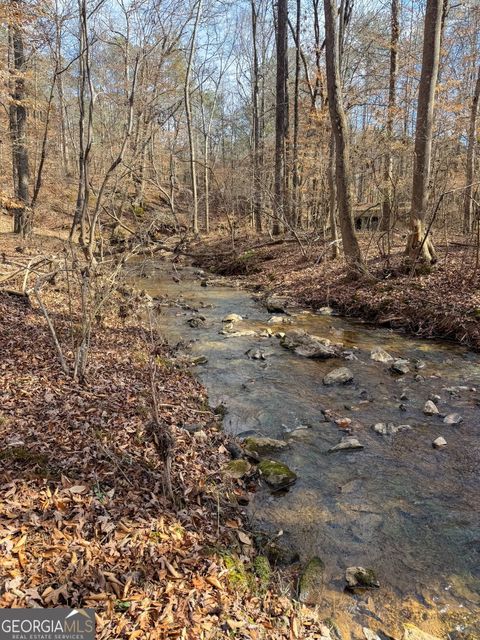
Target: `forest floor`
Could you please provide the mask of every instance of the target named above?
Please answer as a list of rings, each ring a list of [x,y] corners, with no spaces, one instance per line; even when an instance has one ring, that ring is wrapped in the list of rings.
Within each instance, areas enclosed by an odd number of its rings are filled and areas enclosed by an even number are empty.
[[[249,525],[240,505],[248,493],[243,481],[227,479],[222,468],[230,458],[218,416],[210,410],[206,394],[181,356],[165,344],[156,343],[154,353],[159,372],[160,421],[169,427],[175,438],[172,473],[175,504],[163,494],[162,464],[146,428],[151,419],[150,357],[152,346],[138,316],[124,318],[118,313],[122,300],[114,300],[94,331],[87,379],[82,385],[61,371],[45,320],[32,294],[30,300],[5,292],[21,286],[22,277],[2,283],[0,290],[0,399],[0,457],[1,607],[48,607],[55,606],[94,607],[97,620],[97,638],[154,639],[160,638],[208,639],[213,638],[286,639],[323,637],[319,613],[284,596],[287,578],[258,559]],[[35,236],[25,247],[11,233],[0,234],[0,247],[3,257],[2,276],[40,253],[62,252],[63,241],[48,234]],[[68,359],[72,320],[67,290],[61,282],[44,287],[42,295]]]
[[[233,249],[230,239],[210,238],[190,247],[195,256],[195,264],[221,274],[239,276],[247,287],[287,297],[303,306],[315,309],[327,306],[344,315],[363,319],[378,325],[389,327],[427,338],[443,338],[456,341],[476,350],[480,349],[480,269],[476,263],[476,248],[467,245],[462,237],[447,244],[436,243],[439,259],[428,275],[413,275],[401,271],[405,240],[400,234],[393,239],[390,260],[382,257],[373,235],[359,234],[360,242],[366,261],[369,276],[356,279],[347,276],[344,260],[340,258],[333,260],[329,254],[331,250],[321,241],[314,244],[304,243],[303,249],[295,239],[275,241],[270,238],[247,238],[236,241]]]

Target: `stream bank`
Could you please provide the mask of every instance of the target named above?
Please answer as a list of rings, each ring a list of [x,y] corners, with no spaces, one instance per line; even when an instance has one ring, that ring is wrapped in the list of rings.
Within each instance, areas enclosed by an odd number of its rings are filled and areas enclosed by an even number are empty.
[[[368,321],[380,327],[390,327],[419,337],[451,340],[480,351],[480,272],[476,267],[476,256],[461,246],[438,247],[442,258],[429,273],[414,278],[400,270],[404,254],[404,238],[394,236],[390,260],[381,257],[376,243],[372,243],[371,237],[358,237],[371,278],[354,280],[345,276],[345,264],[342,258],[333,260],[328,257],[331,251],[322,240],[312,243],[306,242],[304,248],[308,258],[294,239],[276,240],[267,237],[238,239],[233,250],[231,241],[224,238],[207,238],[192,247],[195,253],[195,265],[221,275],[230,275],[242,281],[246,287],[266,293],[277,293],[287,297],[303,307],[313,309],[330,306],[343,315]]]
[[[478,518],[478,410],[480,379],[477,355],[447,343],[425,342],[408,338],[387,330],[379,330],[335,316],[315,314],[298,308],[290,310],[290,315],[269,312],[246,292],[189,269],[148,264],[140,283],[160,307],[159,328],[171,342],[181,342],[193,358],[199,358],[196,374],[207,388],[211,404],[225,407],[224,429],[241,438],[256,435],[286,442],[286,447],[272,456],[296,472],[298,479],[284,495],[271,494],[265,485],[253,494],[248,511],[257,532],[277,537],[299,554],[303,564],[317,556],[326,566],[322,602],[327,609],[335,609],[355,630],[367,626],[400,639],[404,624],[412,621],[440,638],[477,639],[480,601]],[[309,359],[282,347],[276,335],[297,330],[342,344],[340,359]],[[373,567],[380,578],[380,590],[353,597],[344,593],[346,569],[351,566]],[[328,385],[321,382],[340,365],[351,370],[353,379],[347,384]],[[363,449],[328,453],[348,435],[357,437]],[[391,364],[371,358],[372,352],[381,348],[395,359]],[[241,317],[229,330],[223,322],[231,313]],[[438,404],[438,414],[425,414],[427,401]],[[431,444],[442,436],[448,445],[436,450]],[[455,426],[445,419],[456,413],[463,419]]]
[[[283,596],[272,576],[256,559],[246,520],[238,510],[235,489],[221,471],[229,456],[217,416],[209,409],[205,389],[192,375],[184,359],[174,349],[153,338],[144,323],[145,300],[126,291],[124,296],[114,295],[95,324],[86,379],[83,385],[62,371],[45,319],[33,297],[21,296],[23,273],[8,281],[14,295],[0,288],[0,486],[1,490],[0,521],[2,560],[0,566],[1,608],[66,606],[96,610],[97,640],[200,640],[217,640],[233,637],[258,640],[289,640],[293,637],[319,638],[321,626],[318,614]],[[175,438],[172,478],[175,504],[163,493],[163,465],[151,434],[151,388],[149,359],[154,346],[158,375],[159,417]],[[79,322],[66,279],[60,276],[41,293],[67,358],[71,356],[72,330]],[[36,235],[21,250],[27,260],[46,251],[60,252],[64,246],[58,238]],[[1,245],[14,273],[19,237],[4,233]]]

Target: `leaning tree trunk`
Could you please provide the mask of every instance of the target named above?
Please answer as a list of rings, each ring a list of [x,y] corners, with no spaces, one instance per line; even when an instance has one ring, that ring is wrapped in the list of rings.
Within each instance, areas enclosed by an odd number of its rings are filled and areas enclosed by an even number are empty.
[[[286,99],[287,50],[288,0],[278,0],[276,58],[276,114],[275,137],[275,159],[274,182],[274,208],[272,233],[277,236],[280,232],[280,221],[283,221],[285,212],[285,200],[284,185],[285,163],[284,155],[285,149],[286,117],[287,110]]]
[[[392,203],[393,163],[392,146],[393,130],[394,112],[396,104],[396,83],[398,68],[399,17],[399,0],[392,0],[391,5],[391,28],[390,51],[389,88],[386,129],[386,134],[387,150],[385,156],[384,174],[383,178],[384,184],[384,194],[382,206],[382,222],[381,226],[382,230],[387,232],[388,236],[388,248],[390,245],[390,232],[392,224]]]
[[[471,108],[468,138],[466,170],[466,182],[464,206],[464,230],[466,234],[472,230],[473,190],[475,159],[476,137],[480,92],[480,65],[479,67]]]
[[[444,0],[427,0],[425,20],[421,78],[419,87],[415,141],[412,197],[410,219],[410,232],[407,244],[406,252],[408,260],[414,263],[420,261],[427,265],[434,264],[436,260],[436,255],[433,243],[429,233],[425,229],[425,224],[431,163],[435,93],[438,76],[440,57],[440,49],[444,7]]]
[[[335,0],[324,0],[327,85],[330,117],[335,140],[336,176],[337,197],[339,220],[345,258],[351,269],[358,272],[363,270],[363,263],[360,248],[355,234],[352,211],[351,172],[347,120],[343,104],[339,63],[339,34],[337,24],[337,9]]]
[[[10,112],[10,132],[12,141],[13,171],[15,185],[15,193],[19,206],[15,209],[14,222],[14,232],[26,236],[31,230],[31,220],[29,202],[29,161],[27,143],[27,112],[25,104],[26,97],[25,80],[26,65],[25,61],[23,36],[21,28],[18,24],[12,24],[11,29],[11,42],[13,57],[15,79],[13,84],[12,105]]]

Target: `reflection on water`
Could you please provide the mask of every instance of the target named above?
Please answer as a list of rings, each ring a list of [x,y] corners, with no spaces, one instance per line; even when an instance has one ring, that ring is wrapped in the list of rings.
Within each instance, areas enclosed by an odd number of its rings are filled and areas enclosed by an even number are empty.
[[[176,284],[169,273],[152,268],[149,278],[141,279],[141,286],[153,296],[164,295],[199,309],[206,320],[206,327],[191,329],[186,322],[193,311],[166,306],[159,318],[160,327],[170,341],[192,341],[191,352],[208,356],[208,364],[195,370],[208,390],[212,406],[222,402],[229,409],[224,422],[226,430],[236,435],[247,430],[286,440],[297,427],[307,427],[279,457],[298,473],[299,480],[285,496],[273,497],[265,490],[257,492],[251,511],[261,526],[274,532],[281,529],[305,560],[316,554],[325,560],[331,585],[340,585],[345,568],[352,565],[372,566],[377,572],[385,593],[404,599],[413,596],[441,612],[460,605],[470,612],[480,611],[480,439],[480,377],[479,356],[450,344],[417,340],[348,320],[302,312],[292,316],[293,325],[267,325],[270,314],[246,292],[228,286],[201,287],[190,269],[181,270],[182,281]],[[220,334],[223,316],[236,312],[245,319],[237,327],[260,331],[268,326],[275,332],[298,328],[353,348],[354,359],[346,363],[355,375],[353,385],[326,388],[321,380],[328,371],[345,362],[307,360],[281,348],[277,337],[229,337]],[[361,451],[326,454],[327,450],[344,435],[334,423],[325,420],[322,410],[332,410],[335,416],[352,418],[354,434],[366,447]],[[379,345],[394,356],[410,359],[411,372],[401,377],[391,376],[387,365],[370,360],[370,350]],[[459,426],[444,425],[441,416],[424,416],[422,407],[432,394],[442,397],[438,405],[441,414],[460,413],[464,420]],[[412,429],[385,438],[374,433],[370,426],[379,422],[411,425]],[[252,347],[265,349],[269,354],[265,361],[248,359],[245,352]],[[442,435],[448,442],[446,449],[434,450],[431,441]]]

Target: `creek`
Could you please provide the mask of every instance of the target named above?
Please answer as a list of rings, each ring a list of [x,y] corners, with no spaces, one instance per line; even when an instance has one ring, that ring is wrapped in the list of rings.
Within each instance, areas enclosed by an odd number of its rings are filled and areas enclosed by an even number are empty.
[[[297,551],[304,562],[317,555],[326,563],[326,603],[363,624],[377,620],[390,629],[409,621],[431,621],[430,629],[445,638],[480,638],[480,356],[451,343],[420,340],[344,318],[294,308],[286,314],[271,313],[250,293],[217,278],[201,287],[202,275],[190,266],[172,269],[172,265],[148,263],[135,283],[163,305],[157,324],[170,343],[183,342],[192,356],[206,356],[209,361],[193,370],[207,389],[211,406],[225,405],[224,429],[233,436],[249,432],[287,441],[290,447],[271,456],[287,464],[299,477],[287,492],[274,496],[265,485],[256,492],[248,508],[254,527],[275,535],[282,530],[282,541]],[[275,333],[299,329],[344,345],[351,359],[310,360],[281,347],[278,337],[265,335],[266,328]],[[357,565],[374,568],[382,587],[359,600],[343,593],[345,568]],[[334,419],[350,418],[352,434],[365,446],[362,450],[327,453],[345,434]],[[388,364],[371,360],[370,353],[379,346],[394,357],[408,360],[409,373],[393,375]],[[352,383],[327,386],[321,380],[330,370],[345,365],[354,373]],[[242,336],[224,334],[223,318],[232,312],[243,317],[232,330],[256,333]],[[380,435],[371,428],[376,422],[411,426],[392,435]],[[440,414],[428,416],[422,412],[426,401],[433,397]],[[443,415],[457,413],[464,419],[457,425],[444,424]],[[186,321],[200,315],[206,319],[195,329]],[[433,448],[432,442],[441,435],[448,444],[440,449]],[[262,350],[265,359],[251,359],[247,350]]]

